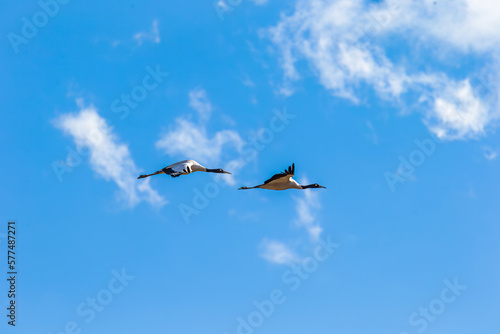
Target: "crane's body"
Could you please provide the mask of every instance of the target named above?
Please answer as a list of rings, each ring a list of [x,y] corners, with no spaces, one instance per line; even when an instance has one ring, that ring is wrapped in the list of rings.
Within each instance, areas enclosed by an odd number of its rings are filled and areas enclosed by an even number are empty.
[[[196,172],[206,172],[217,173],[232,174],[221,169],[209,169],[203,166],[197,162],[193,160],[184,160],[165,167],[159,170],[154,173],[150,174],[139,175],[138,179],[149,177],[154,175],[163,174],[169,175],[172,177],[178,177],[182,175],[187,175]]]
[[[292,189],[297,189],[322,188],[326,188],[317,184],[305,185],[301,185],[293,179],[295,168],[294,164],[284,171],[284,172],[273,175],[270,179],[266,180],[263,184],[252,187],[242,187],[238,190],[256,189],[257,188],[270,190],[274,190],[278,191]]]

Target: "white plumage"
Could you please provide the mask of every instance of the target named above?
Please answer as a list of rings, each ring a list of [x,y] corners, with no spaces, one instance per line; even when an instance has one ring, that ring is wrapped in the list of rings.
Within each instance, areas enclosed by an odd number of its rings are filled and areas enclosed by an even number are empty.
[[[168,166],[162,169],[161,172],[175,177],[176,176],[185,175],[198,171],[206,171],[206,168],[197,162],[193,160],[184,160]],[[173,172],[174,173],[169,173],[164,170],[172,170]]]

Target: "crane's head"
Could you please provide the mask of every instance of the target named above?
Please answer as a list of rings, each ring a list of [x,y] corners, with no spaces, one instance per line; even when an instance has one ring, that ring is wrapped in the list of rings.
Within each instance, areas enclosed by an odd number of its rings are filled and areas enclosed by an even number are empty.
[[[218,168],[220,169],[207,169],[207,172],[215,173],[226,174],[232,174],[228,172],[223,170],[224,169]]]
[[[310,185],[302,186],[303,189],[318,188],[322,188],[326,189],[327,188],[318,184],[312,184]]]

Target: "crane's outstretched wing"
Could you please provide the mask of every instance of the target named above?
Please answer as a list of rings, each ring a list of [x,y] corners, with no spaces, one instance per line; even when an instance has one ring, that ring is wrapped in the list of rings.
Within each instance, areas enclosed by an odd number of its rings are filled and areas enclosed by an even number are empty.
[[[138,179],[144,178],[155,175],[162,174],[166,174],[172,177],[177,177],[183,175],[189,174],[195,171],[205,170],[205,168],[193,160],[184,160],[168,166],[163,168],[155,173],[149,174],[139,175]]]
[[[162,171],[166,174],[171,176],[172,177],[177,177],[183,174],[181,173],[183,172],[178,172],[174,170],[171,168],[163,168]]]
[[[294,176],[294,162],[291,167],[290,165],[284,172],[273,175],[272,177],[264,182],[264,184],[267,184],[274,181],[281,179],[288,181],[290,178]]]
[[[172,177],[177,177],[184,174],[188,174],[192,172],[192,164],[193,164],[191,160],[186,160],[171,165],[164,168],[162,170],[165,174],[169,175]]]

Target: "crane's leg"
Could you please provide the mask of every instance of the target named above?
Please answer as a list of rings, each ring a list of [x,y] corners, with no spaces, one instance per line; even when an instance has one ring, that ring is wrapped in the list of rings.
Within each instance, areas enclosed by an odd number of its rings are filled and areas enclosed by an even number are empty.
[[[237,190],[244,190],[253,189],[260,188],[260,185],[252,187],[241,187]]]

